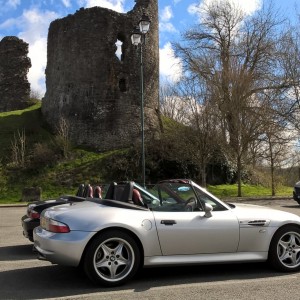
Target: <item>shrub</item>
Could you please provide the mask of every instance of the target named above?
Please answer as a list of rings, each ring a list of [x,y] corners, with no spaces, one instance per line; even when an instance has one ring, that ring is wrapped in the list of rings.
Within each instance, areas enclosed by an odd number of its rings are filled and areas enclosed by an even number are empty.
[[[43,167],[50,166],[54,165],[57,160],[57,156],[55,152],[51,146],[47,143],[38,143],[34,145],[32,158],[31,161],[31,166],[34,167]]]

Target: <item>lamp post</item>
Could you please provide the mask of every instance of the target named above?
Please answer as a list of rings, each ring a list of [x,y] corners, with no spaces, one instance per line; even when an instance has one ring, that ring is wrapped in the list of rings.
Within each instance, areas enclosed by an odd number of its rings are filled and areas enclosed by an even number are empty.
[[[144,89],[143,66],[143,46],[145,43],[145,36],[149,30],[150,26],[150,19],[144,14],[143,14],[140,21],[139,20],[138,26],[139,27],[135,28],[131,36],[131,40],[133,45],[134,45],[140,49],[140,90],[141,104],[140,102],[141,110],[141,130],[142,150],[141,148],[142,154],[141,160],[142,168],[142,184],[144,188],[145,186],[145,145],[144,122]]]

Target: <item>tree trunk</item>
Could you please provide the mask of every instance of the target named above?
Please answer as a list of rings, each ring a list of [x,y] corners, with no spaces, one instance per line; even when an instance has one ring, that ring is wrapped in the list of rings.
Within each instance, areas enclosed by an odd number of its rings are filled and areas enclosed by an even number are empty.
[[[276,194],[275,188],[275,184],[274,171],[275,171],[274,162],[272,158],[271,159],[271,184],[272,196],[275,196]]]
[[[239,155],[237,158],[237,176],[238,188],[238,192],[237,196],[240,197],[242,196],[241,185],[242,181],[241,178],[242,168],[241,159]]]
[[[202,187],[206,188],[207,183],[206,180],[206,168],[205,166],[201,166],[200,168],[201,184]]]

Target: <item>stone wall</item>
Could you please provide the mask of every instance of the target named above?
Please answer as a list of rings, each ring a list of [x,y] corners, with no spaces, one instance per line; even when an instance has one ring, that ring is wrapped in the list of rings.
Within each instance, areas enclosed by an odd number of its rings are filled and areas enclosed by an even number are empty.
[[[28,102],[30,95],[30,85],[27,78],[27,74],[31,65],[30,59],[28,57],[28,44],[16,37],[12,36],[6,36],[0,42],[0,112],[22,109],[26,108],[28,106]]]
[[[159,98],[159,56],[158,33],[158,5],[157,0],[136,0],[136,4],[132,11],[123,14],[107,9],[99,7],[78,10],[75,14],[52,22],[49,29],[46,76],[46,93],[42,103],[42,113],[54,130],[62,116],[69,121],[71,132],[71,137],[77,144],[91,146],[101,151],[125,147],[136,144],[140,139],[141,120],[140,105],[140,60],[139,51],[131,43],[131,34],[144,12],[151,19],[151,26],[143,52],[144,68],[145,136],[147,140],[160,131],[157,111]],[[122,55],[120,60],[116,55],[116,40],[122,41]]]

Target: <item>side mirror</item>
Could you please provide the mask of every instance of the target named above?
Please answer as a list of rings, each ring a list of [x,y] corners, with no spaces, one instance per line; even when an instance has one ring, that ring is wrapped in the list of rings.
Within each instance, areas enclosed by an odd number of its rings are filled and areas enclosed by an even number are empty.
[[[206,203],[205,204],[204,209],[205,213],[204,217],[208,218],[212,217],[212,213],[211,213],[213,210],[213,208],[210,204]]]

